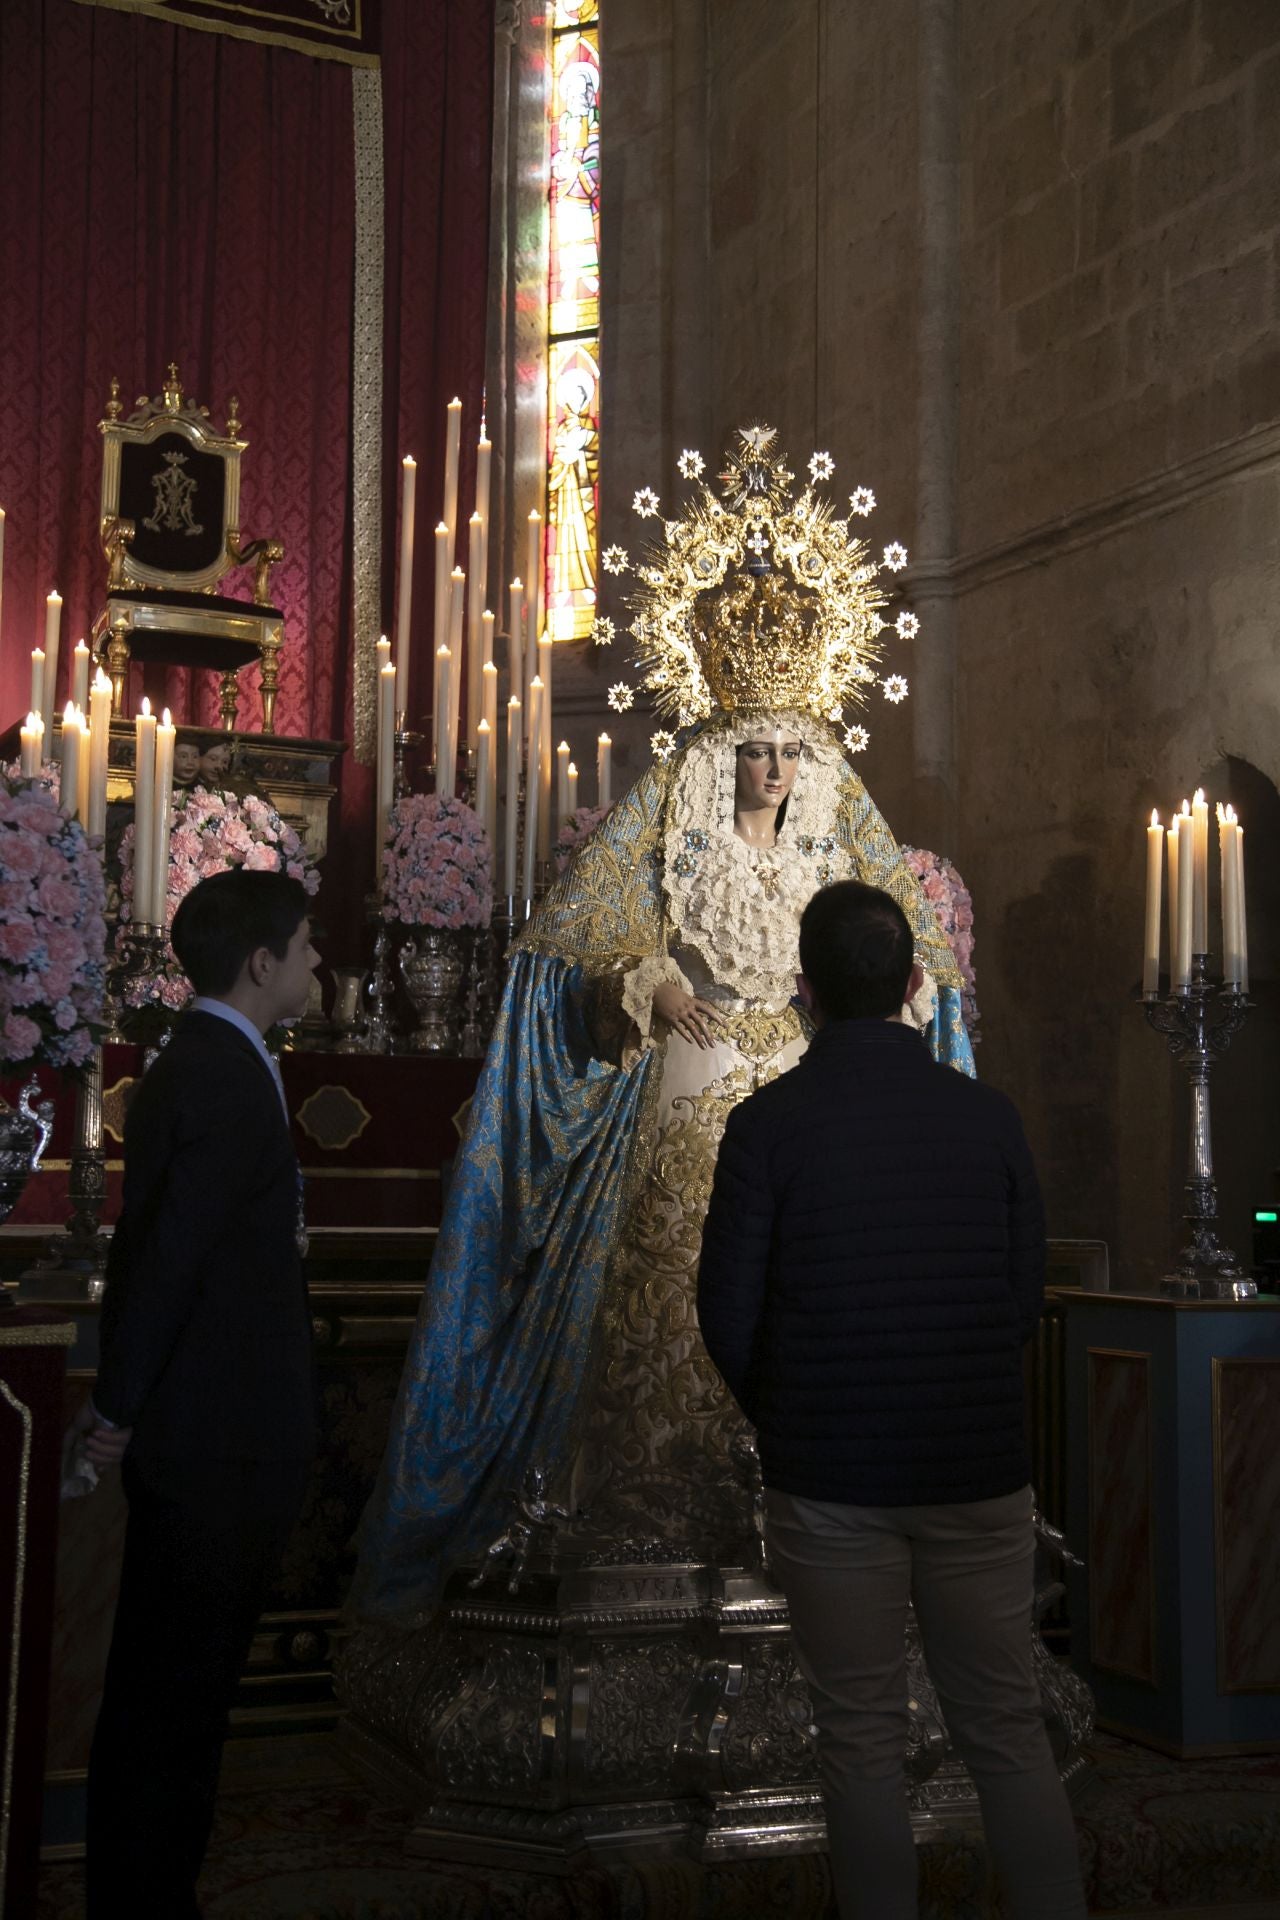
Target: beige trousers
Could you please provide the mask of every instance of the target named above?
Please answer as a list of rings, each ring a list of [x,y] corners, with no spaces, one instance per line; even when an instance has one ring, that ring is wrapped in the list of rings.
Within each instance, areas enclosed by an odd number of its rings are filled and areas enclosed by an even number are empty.
[[[917,1920],[917,1873],[904,1770],[909,1722],[905,1638],[908,1602],[914,1603],[928,1666],[952,1739],[976,1782],[990,1852],[1017,1920],[1084,1920],[1086,1912],[1072,1817],[1043,1726],[1031,1646],[1034,1552],[1031,1488],[991,1501],[901,1508],[864,1508],[811,1501],[767,1490],[767,1534],[774,1572],[787,1596],[796,1655],[811,1690],[828,1827],[832,1875],[842,1920]]]

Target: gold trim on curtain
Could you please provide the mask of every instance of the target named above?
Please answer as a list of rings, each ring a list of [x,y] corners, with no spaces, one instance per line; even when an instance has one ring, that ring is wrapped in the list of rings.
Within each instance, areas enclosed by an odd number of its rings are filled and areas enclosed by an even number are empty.
[[[355,206],[352,419],[353,567],[353,742],[356,761],[371,765],[376,751],[376,643],[379,631],[381,580],[381,499],[384,267],[384,185],[382,96],[379,70],[353,71]]]

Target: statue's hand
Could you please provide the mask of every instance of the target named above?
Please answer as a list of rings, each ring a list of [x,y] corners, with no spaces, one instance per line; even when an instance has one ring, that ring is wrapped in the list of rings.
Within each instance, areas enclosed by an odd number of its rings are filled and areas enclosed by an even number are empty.
[[[687,1040],[706,1050],[714,1045],[714,1027],[723,1024],[724,1016],[717,1007],[696,997],[673,983],[664,980],[653,992],[653,1011],[671,1028]]]

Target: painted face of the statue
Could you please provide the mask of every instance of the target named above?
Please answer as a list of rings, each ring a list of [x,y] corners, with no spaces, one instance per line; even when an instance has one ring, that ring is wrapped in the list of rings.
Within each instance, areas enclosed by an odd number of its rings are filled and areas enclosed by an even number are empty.
[[[208,783],[217,783],[225,778],[231,762],[231,749],[225,743],[216,742],[200,755],[199,766],[201,777]]]
[[[739,814],[767,809],[776,812],[791,792],[801,759],[802,743],[798,735],[790,731],[773,730],[743,742],[737,749],[735,808]]]
[[[195,742],[179,740],[175,745],[173,760],[173,777],[175,785],[185,787],[193,784],[199,778],[201,761],[200,747]]]

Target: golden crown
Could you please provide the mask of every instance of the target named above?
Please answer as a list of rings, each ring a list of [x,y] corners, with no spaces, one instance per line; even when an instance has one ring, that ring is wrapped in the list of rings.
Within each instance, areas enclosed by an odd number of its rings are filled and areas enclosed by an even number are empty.
[[[877,563],[865,541],[850,532],[850,518],[868,514],[876,504],[870,489],[860,486],[850,497],[850,517],[843,519],[808,486],[796,496],[772,427],[752,426],[737,431],[720,478],[721,499],[700,478],[705,462],[693,449],[680,455],[679,472],[699,489],[681,518],[663,521],[664,541],[652,544],[635,569],[641,588],[630,600],[640,682],[661,712],[683,727],[707,718],[717,709],[804,712],[833,723],[846,722],[848,708],[861,708],[875,685],[895,704],[908,693],[903,675],[879,673],[888,596],[880,580],[881,567],[895,572],[907,563],[906,548],[891,543]],[[603,553],[604,570],[618,574],[632,570],[628,553],[615,545]],[[812,483],[831,477],[835,467],[828,453],[815,453],[808,464]],[[660,517],[658,496],[646,487],[632,502],[642,518]],[[634,689],[621,681],[609,691],[610,704],[622,712],[634,702]],[[844,744],[854,752],[868,744],[865,726],[847,724]],[[895,624],[902,638],[919,632],[916,616],[903,611]],[[601,616],[594,633],[599,645],[613,640],[613,623]],[[655,751],[667,753],[675,742],[665,729],[654,736]]]

